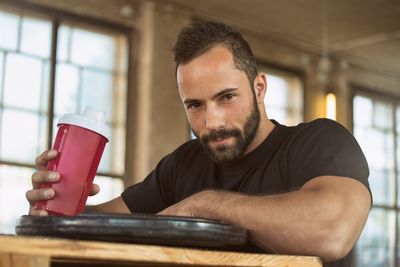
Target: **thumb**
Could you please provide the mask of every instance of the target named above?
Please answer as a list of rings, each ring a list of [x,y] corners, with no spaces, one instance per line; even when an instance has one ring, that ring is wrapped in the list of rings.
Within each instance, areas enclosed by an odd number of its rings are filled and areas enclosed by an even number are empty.
[[[90,197],[91,196],[95,195],[99,193],[100,189],[99,185],[95,184],[93,184],[89,193]]]

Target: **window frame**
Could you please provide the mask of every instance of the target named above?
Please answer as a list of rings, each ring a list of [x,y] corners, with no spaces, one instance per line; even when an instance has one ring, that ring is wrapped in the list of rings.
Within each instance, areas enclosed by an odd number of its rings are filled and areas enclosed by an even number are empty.
[[[257,63],[257,68],[260,73],[260,69],[269,70],[270,70],[272,75],[276,75],[274,73],[277,75],[281,74],[289,76],[295,76],[299,78],[302,89],[301,96],[302,105],[301,120],[302,122],[306,120],[306,109],[308,106],[306,102],[307,101],[306,94],[307,89],[306,84],[306,74],[303,70],[299,69],[290,68],[279,65],[268,61],[256,59]],[[266,73],[267,75],[267,91],[268,89],[268,73]],[[268,116],[268,111],[267,114]]]
[[[354,122],[354,98],[357,96],[367,97],[373,101],[380,101],[390,105],[392,114],[392,123],[393,127],[392,131],[393,137],[393,159],[394,193],[393,191],[394,196],[393,205],[379,204],[372,203],[371,210],[375,208],[388,212],[394,212],[394,232],[395,230],[393,253],[394,251],[392,262],[394,266],[398,266],[399,262],[398,256],[400,247],[400,218],[399,220],[400,212],[400,199],[399,195],[400,175],[400,169],[399,160],[397,156],[397,152],[399,149],[397,141],[400,137],[400,133],[397,133],[396,127],[398,127],[396,110],[400,107],[400,97],[389,93],[381,92],[363,86],[352,84],[350,84],[350,96],[349,101],[352,108],[350,110],[350,120],[352,131],[354,132],[355,123]],[[356,266],[357,260],[357,255],[354,249],[353,265]]]
[[[88,16],[83,16],[61,10],[16,0],[8,1],[0,2],[0,7],[16,11],[21,15],[25,12],[29,14],[47,19],[51,25],[51,40],[49,62],[49,82],[48,103],[47,115],[48,123],[46,131],[47,137],[46,149],[50,149],[55,135],[53,131],[54,121],[54,108],[56,77],[58,34],[61,23],[70,23],[90,29],[99,29],[104,32],[109,32],[121,34],[125,36],[127,41],[127,49],[126,84],[127,92],[125,113],[126,111],[125,122],[125,145],[124,170],[122,174],[110,172],[98,172],[97,176],[106,176],[112,178],[125,180],[131,168],[127,168],[127,162],[131,162],[132,151],[131,144],[126,137],[131,135],[132,127],[128,118],[130,109],[128,103],[132,96],[131,88],[132,78],[132,62],[131,58],[132,52],[132,44],[134,28],[121,24]],[[27,168],[35,168],[34,164],[23,163],[4,160],[0,160],[0,165],[4,165]],[[3,67],[3,76],[6,69]]]

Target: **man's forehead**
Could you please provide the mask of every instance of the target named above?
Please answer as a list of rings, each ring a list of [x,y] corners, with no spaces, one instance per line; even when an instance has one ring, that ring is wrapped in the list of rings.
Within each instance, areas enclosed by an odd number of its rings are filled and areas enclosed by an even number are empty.
[[[210,74],[210,75],[222,73],[229,71],[237,70],[234,63],[233,58],[229,50],[223,47],[215,47],[209,51],[199,56],[184,64],[180,64],[177,68],[177,75],[176,75],[178,83],[181,82],[183,77],[195,78],[201,75]]]
[[[193,66],[198,66],[202,64],[206,64],[209,67],[216,67],[225,62],[226,63],[230,63],[231,67],[234,67],[234,63],[233,56],[229,50],[223,46],[219,45],[214,47],[199,55],[195,57],[189,61],[179,65],[178,66],[177,70],[179,71],[179,69],[186,68]]]

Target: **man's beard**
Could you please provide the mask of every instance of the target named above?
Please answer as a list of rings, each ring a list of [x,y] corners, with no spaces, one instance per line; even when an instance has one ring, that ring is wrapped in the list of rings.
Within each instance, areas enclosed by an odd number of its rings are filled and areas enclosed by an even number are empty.
[[[236,128],[230,129],[224,129],[211,131],[205,135],[200,138],[197,132],[193,132],[199,141],[206,152],[212,159],[214,161],[219,164],[224,165],[231,163],[242,156],[249,145],[254,138],[258,129],[260,121],[260,115],[257,104],[256,100],[254,100],[253,110],[247,118],[245,122],[243,132]],[[215,140],[227,138],[232,137],[235,139],[234,144],[229,146],[225,145],[219,145],[213,150],[208,143]]]

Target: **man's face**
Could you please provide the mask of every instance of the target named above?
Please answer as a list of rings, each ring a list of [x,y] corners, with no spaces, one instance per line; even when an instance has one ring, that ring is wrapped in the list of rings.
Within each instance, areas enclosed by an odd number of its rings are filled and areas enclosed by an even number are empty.
[[[260,117],[259,111],[253,90],[250,85],[246,75],[243,71],[236,69],[232,56],[228,49],[221,46],[217,46],[186,64],[179,66],[177,72],[177,79],[179,92],[184,103],[188,119],[194,133],[201,143],[205,150],[214,161],[220,164],[228,164],[243,155],[256,134],[259,125]]]

